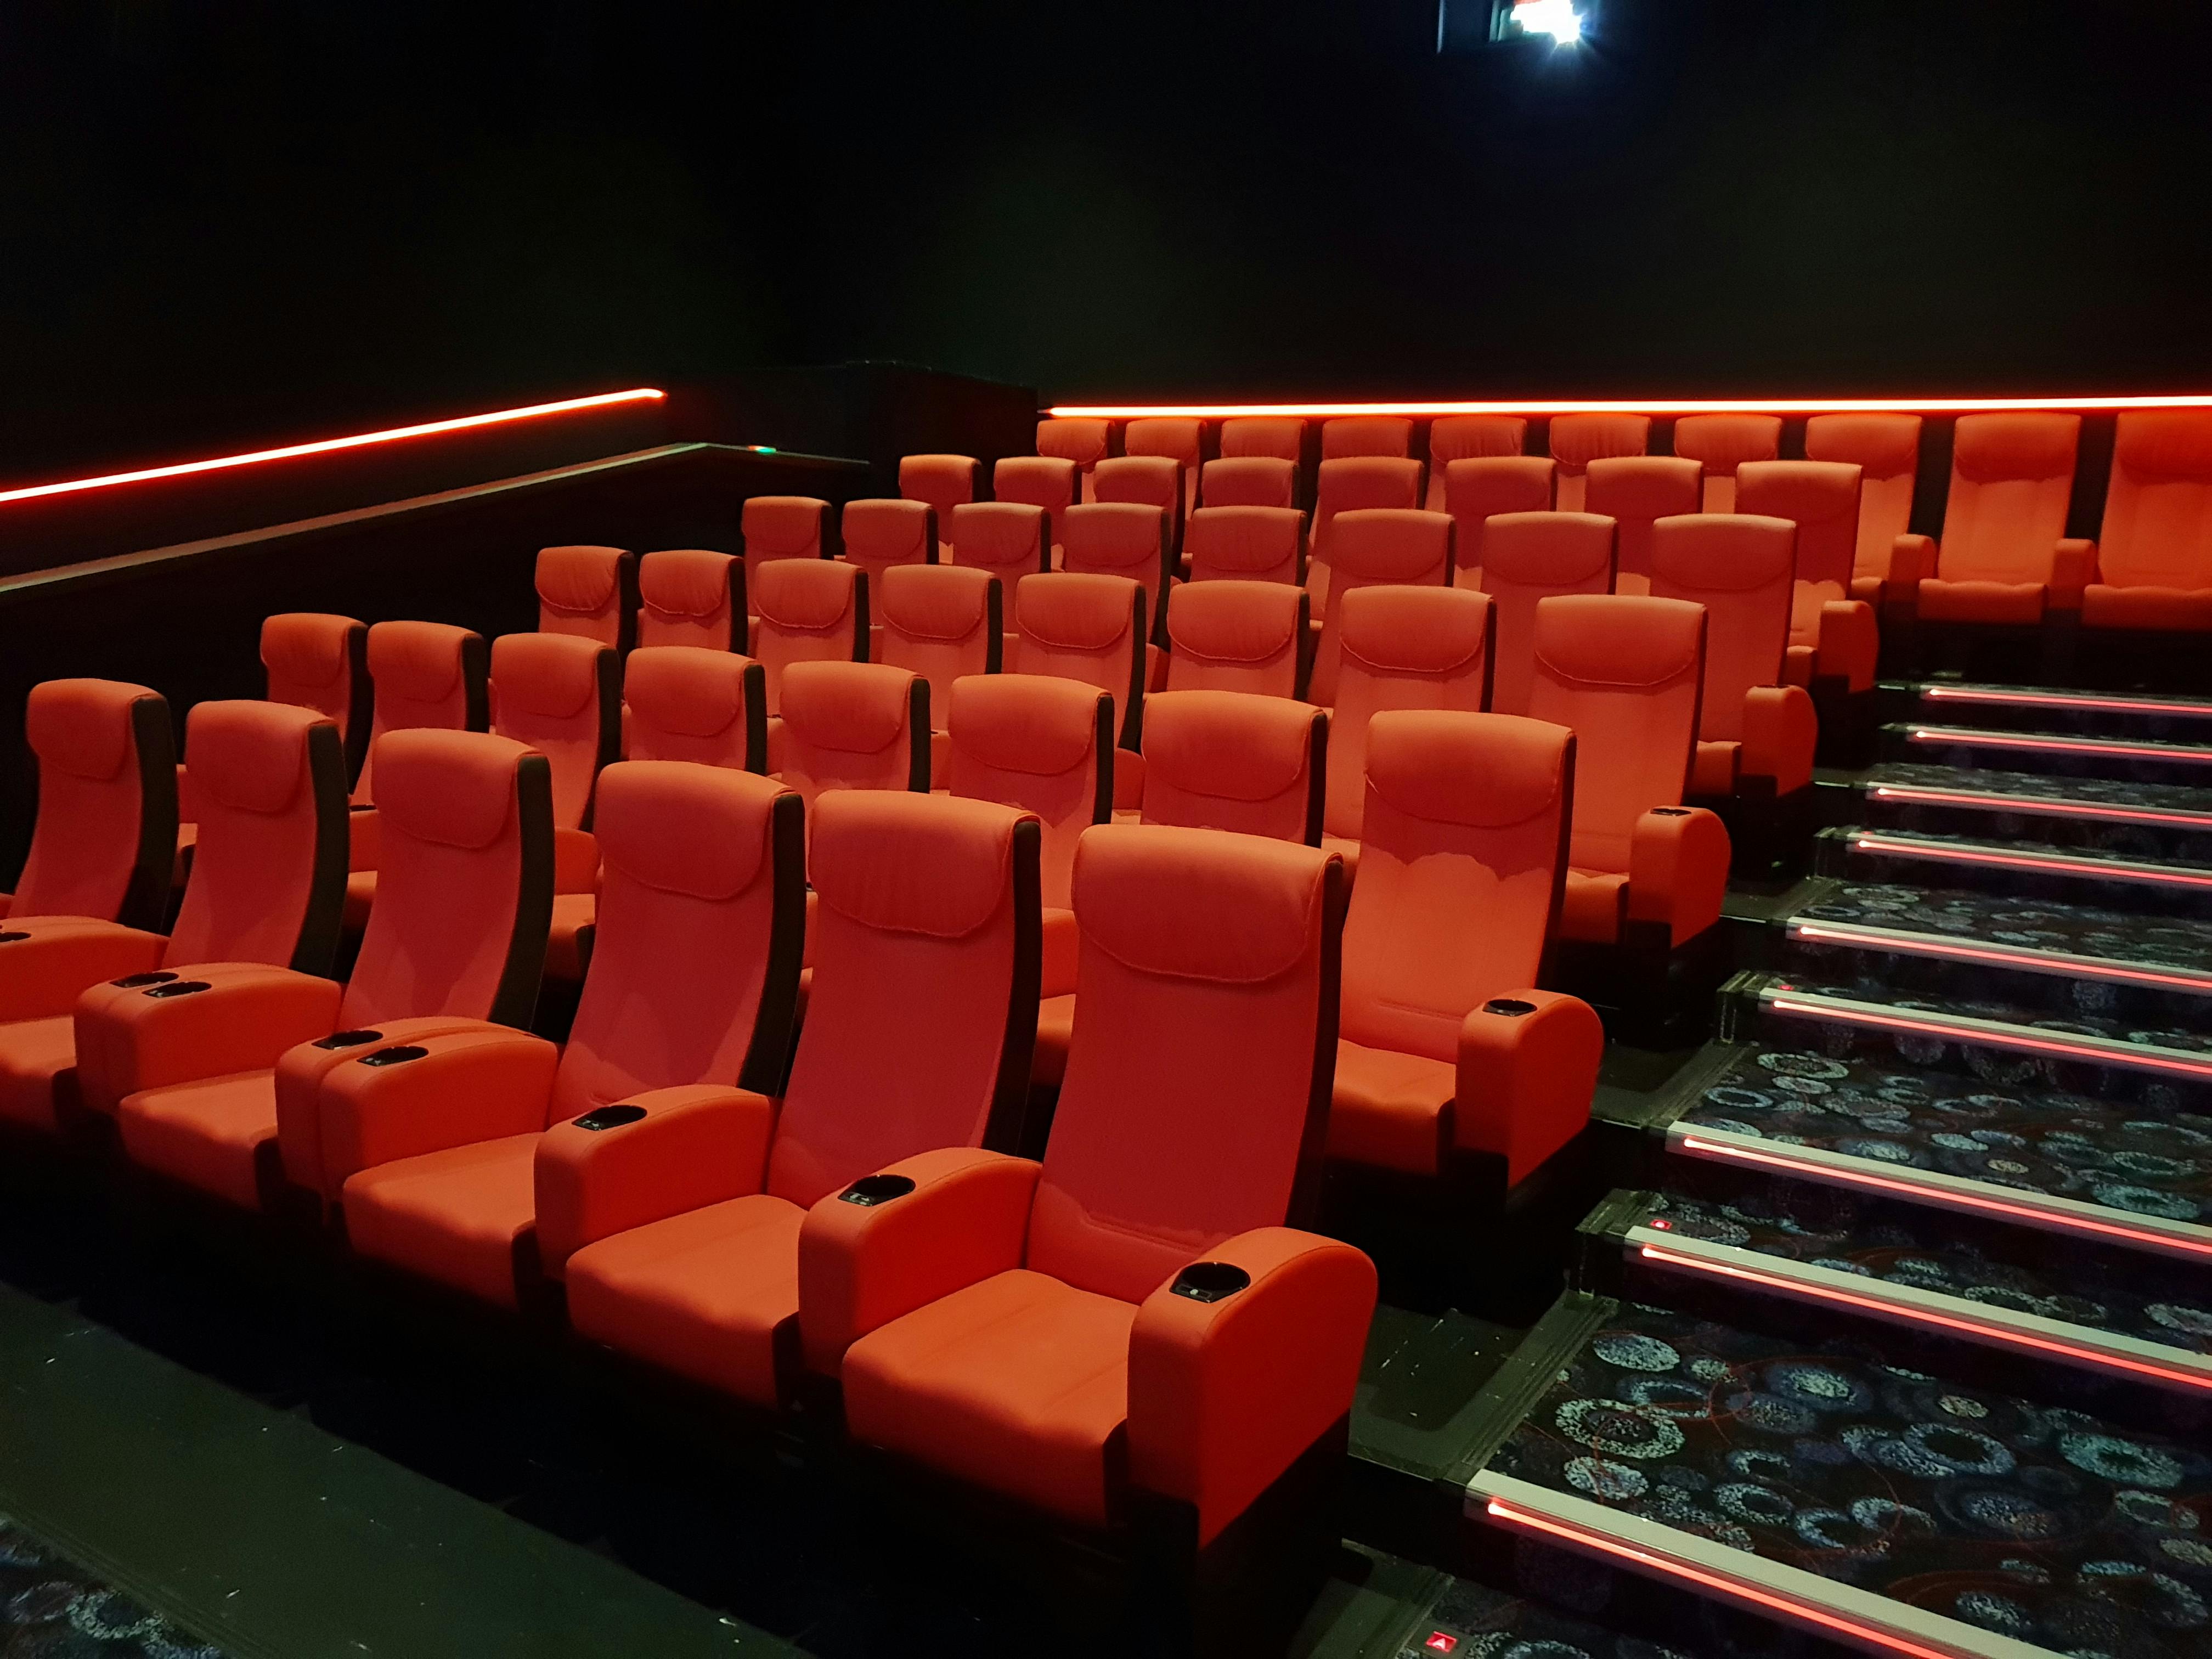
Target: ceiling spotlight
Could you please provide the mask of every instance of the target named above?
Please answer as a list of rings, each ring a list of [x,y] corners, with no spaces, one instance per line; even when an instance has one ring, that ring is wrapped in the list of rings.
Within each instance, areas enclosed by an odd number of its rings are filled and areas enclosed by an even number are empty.
[[[1602,0],[1438,0],[1437,51],[1449,53],[1543,41],[1553,47],[1580,43],[1593,26],[1594,15]]]
[[[1570,45],[1580,40],[1583,20],[1571,0],[1512,0],[1501,20],[1515,35],[1549,34],[1556,45]]]

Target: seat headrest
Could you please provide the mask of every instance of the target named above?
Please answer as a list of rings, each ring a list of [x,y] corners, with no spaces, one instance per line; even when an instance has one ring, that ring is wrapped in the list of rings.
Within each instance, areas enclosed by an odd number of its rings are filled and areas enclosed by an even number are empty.
[[[1295,495],[1296,465],[1291,460],[1265,456],[1224,457],[1203,464],[1200,497],[1210,507],[1249,505],[1289,509]]]
[[[301,686],[335,685],[349,670],[351,638],[364,625],[351,617],[319,613],[277,613],[265,617],[261,631],[259,653],[265,670],[288,684]]]
[[[799,557],[774,559],[757,567],[749,584],[749,599],[763,620],[787,629],[821,632],[838,627],[851,611],[861,573],[856,568],[831,561]]]
[[[1806,452],[1808,459],[1858,464],[1869,477],[1883,479],[1917,472],[1922,420],[1919,415],[1885,413],[1854,413],[1816,416],[1807,423]]]
[[[1502,415],[1480,415],[1442,417],[1432,422],[1430,433],[1431,465],[1433,469],[1459,459],[1486,458],[1547,459],[1522,457],[1528,422],[1524,417]]]
[[[966,639],[988,622],[991,592],[998,579],[985,569],[952,565],[913,564],[890,566],[878,581],[877,607],[885,625],[913,638],[951,641]]]
[[[1220,799],[1252,802],[1273,799],[1291,788],[1311,764],[1316,708],[1288,698],[1208,689],[1156,693],[1146,699],[1143,750],[1148,770],[1182,789]]]
[[[926,501],[901,498],[870,498],[847,502],[842,511],[841,531],[847,556],[885,562],[924,561],[931,555],[933,508]]]
[[[1073,903],[1085,941],[1131,969],[1165,977],[1234,984],[1259,984],[1295,969],[1315,947],[1324,920],[1326,869],[1335,855],[1278,839],[1178,827],[1108,823],[1086,830],[1077,847],[1072,879]]]
[[[1324,421],[1322,430],[1322,453],[1323,459],[1358,456],[1406,457],[1409,453],[1413,422],[1408,418],[1391,416],[1340,417]]]
[[[760,495],[745,499],[741,512],[741,530],[748,554],[779,559],[803,558],[818,552],[828,503],[821,499],[793,495]]]
[[[1345,658],[1379,671],[1442,675],[1480,660],[1489,635],[1491,601],[1488,594],[1455,587],[1377,584],[1344,593],[1340,608],[1340,647]]]
[[[1978,483],[2052,478],[2069,475],[2075,464],[2080,423],[2079,415],[2050,411],[2023,411],[1962,416],[1954,426],[1954,468],[1961,477]]]
[[[993,477],[994,494],[999,500],[1057,507],[1079,499],[1079,478],[1076,463],[1055,455],[1004,457],[995,464]]]
[[[1369,508],[1346,510],[1337,514],[1334,522],[1332,563],[1338,573],[1376,582],[1442,581],[1455,523],[1448,514],[1409,508]]]
[[[1165,518],[1162,508],[1155,504],[1125,500],[1103,501],[1068,507],[1062,519],[1061,539],[1067,564],[1133,570],[1139,577],[1157,579],[1162,562]]]
[[[905,738],[915,677],[911,672],[886,665],[844,661],[807,661],[790,664],[783,672],[780,696],[781,714],[788,732],[814,748],[874,755]]]
[[[1518,716],[1433,709],[1380,711],[1370,720],[1365,771],[1369,787],[1401,812],[1430,822],[1496,829],[1522,823],[1555,807],[1561,797],[1573,735],[1566,727]]]
[[[1139,588],[1134,579],[1099,574],[1060,572],[1042,574],[1023,583],[1015,598],[1018,632],[1053,647],[1091,651],[1109,650],[1131,635]]]
[[[416,839],[464,848],[482,848],[498,839],[512,818],[520,765],[537,752],[526,744],[493,734],[434,728],[410,728],[386,732],[377,739],[372,760],[376,781],[378,816],[384,833],[395,829]]]
[[[898,479],[902,494],[922,492],[921,498],[927,501],[951,495],[964,501],[971,495],[981,465],[975,458],[948,453],[906,455],[900,459]]]
[[[752,659],[741,654],[696,647],[641,647],[630,653],[624,667],[624,696],[640,719],[656,727],[691,737],[708,738],[726,730],[744,709],[744,676]]]
[[[1589,510],[1620,519],[1650,519],[1669,514],[1697,511],[1702,498],[1702,468],[1698,461],[1680,457],[1638,456],[1595,458],[1586,465],[1587,488],[1585,502]]]
[[[1126,456],[1164,457],[1192,468],[1199,464],[1203,438],[1203,421],[1187,417],[1149,417],[1130,421],[1124,428],[1124,449]]]
[[[705,549],[669,549],[647,553],[641,559],[638,573],[641,602],[653,611],[667,616],[701,618],[719,616],[731,606],[731,568],[741,562],[735,556]]]
[[[1004,673],[963,676],[952,682],[947,725],[952,746],[999,771],[1054,777],[1095,761],[1100,703],[1112,704],[1111,695],[1076,680],[1054,676]]]
[[[1223,663],[1259,663],[1275,657],[1295,642],[1301,625],[1303,589],[1286,583],[1222,580],[1178,585],[1170,596],[1167,629],[1174,647]]]
[[[1863,470],[1856,463],[1832,460],[1777,460],[1745,463],[1737,472],[1737,506],[1742,512],[1771,515],[1804,524],[1857,514]]]
[[[619,602],[621,566],[627,555],[623,550],[599,545],[570,544],[541,548],[537,558],[535,584],[538,599],[546,608],[567,614],[590,616],[601,612]]]
[[[989,922],[1006,900],[1012,881],[1016,827],[1034,816],[998,803],[941,794],[850,790],[829,793],[816,801],[809,851],[810,876],[821,903],[854,921],[873,929],[952,939],[964,937]]]
[[[603,659],[611,659],[611,648],[580,636],[535,633],[502,635],[492,642],[489,672],[501,713],[516,709],[550,720],[566,720],[583,714],[596,699]]]
[[[1705,608],[1692,602],[1644,595],[1551,595],[1537,601],[1534,628],[1534,653],[1539,662],[1563,679],[1587,685],[1637,688],[1656,686],[1701,669]]]
[[[1455,501],[1472,492],[1496,494],[1509,490],[1541,501],[1547,510],[1552,499],[1553,477],[1557,464],[1550,458],[1516,455],[1468,456],[1450,460],[1444,467],[1447,500]]]
[[[1778,453],[1783,420],[1778,416],[1759,414],[1705,414],[1678,418],[1674,429],[1674,450],[1676,456],[1698,460],[1708,473],[1732,476],[1743,462],[1773,459]]]
[[[593,828],[599,854],[606,866],[650,888],[715,902],[732,898],[753,884],[771,859],[775,805],[789,790],[774,780],[739,770],[678,762],[623,761],[605,769],[599,781]]]
[[[1042,507],[1021,501],[961,502],[951,510],[950,537],[957,559],[963,562],[1001,567],[1037,568],[1045,542],[1046,512]]]
[[[1692,514],[1662,518],[1654,522],[1650,574],[1679,588],[1714,592],[1737,592],[1790,581],[1795,568],[1796,525],[1788,519],[1741,514]]]
[[[416,621],[396,621],[377,623],[368,629],[366,660],[373,680],[380,690],[409,702],[434,702],[451,696],[460,683],[466,643],[476,637],[470,630],[450,625]]]
[[[1243,417],[1224,420],[1220,434],[1220,453],[1223,458],[1234,459],[1267,457],[1297,462],[1302,449],[1306,422],[1298,417]]]
[[[1107,457],[1111,422],[1103,419],[1060,417],[1039,421],[1036,430],[1037,454],[1068,459],[1080,467],[1091,468]]]
[[[1414,507],[1418,503],[1421,464],[1413,459],[1376,456],[1350,456],[1322,461],[1318,475],[1319,501],[1343,507]]]
[[[1295,559],[1305,514],[1294,507],[1264,506],[1216,506],[1200,508],[1192,514],[1185,530],[1184,548],[1195,567],[1202,564],[1225,570],[1271,570]]]
[[[1483,547],[1484,580],[1487,586],[1499,581],[1542,586],[1571,586],[1601,578],[1611,568],[1617,525],[1613,518],[1597,514],[1540,512],[1493,515],[1486,521]]]
[[[2212,482],[2212,410],[2175,410],[2130,411],[2118,416],[2115,446],[2115,463],[2140,482]]]
[[[134,748],[133,706],[143,699],[159,700],[157,693],[137,684],[94,678],[69,678],[41,682],[32,688],[26,701],[25,739],[43,766],[90,781],[103,781],[118,776]]]
[[[1182,467],[1171,457],[1134,453],[1102,462],[1093,472],[1093,494],[1097,502],[1137,503],[1171,506],[1177,499]]]
[[[1548,431],[1548,452],[1562,469],[1571,473],[1583,470],[1595,459],[1642,455],[1648,450],[1650,416],[1632,414],[1569,414],[1552,417]]]
[[[271,816],[287,810],[297,798],[307,775],[309,734],[314,726],[332,723],[313,709],[259,701],[225,701],[199,702],[186,715],[185,760],[195,794],[237,811]]]

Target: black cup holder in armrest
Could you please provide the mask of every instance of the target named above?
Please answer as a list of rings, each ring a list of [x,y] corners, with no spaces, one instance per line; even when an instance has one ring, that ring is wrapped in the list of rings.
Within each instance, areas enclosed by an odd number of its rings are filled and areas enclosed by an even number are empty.
[[[354,1029],[336,1032],[322,1039],[315,1040],[312,1046],[326,1050],[337,1050],[361,1046],[382,1040],[382,1032],[368,1029]]]
[[[1249,1272],[1229,1263],[1202,1261],[1186,1266],[1170,1286],[1172,1293],[1204,1303],[1218,1302],[1249,1287],[1251,1282]]]
[[[1506,998],[1487,1000],[1482,1006],[1483,1012],[1494,1015],[1516,1018],[1534,1013],[1536,1005],[1523,1000]]]
[[[1654,816],[1688,816],[1691,809],[1679,806],[1663,806],[1650,809]]]
[[[0,944],[19,942],[32,936],[27,932],[20,930],[0,930]]]
[[[594,1109],[572,1120],[573,1126],[589,1131],[598,1132],[611,1129],[637,1121],[647,1115],[646,1109],[633,1103],[614,1103]]]
[[[911,1178],[902,1176],[879,1174],[865,1177],[853,1183],[840,1194],[843,1201],[865,1206],[881,1204],[912,1193],[916,1184]]]
[[[114,988],[139,988],[176,981],[179,976],[174,972],[156,970],[132,975],[110,981]]]
[[[180,981],[159,984],[143,993],[149,998],[165,999],[198,994],[212,988],[210,982],[204,981]]]
[[[404,1044],[377,1050],[362,1057],[359,1063],[366,1066],[386,1066],[406,1063],[425,1057],[428,1052],[428,1048],[419,1045]]]

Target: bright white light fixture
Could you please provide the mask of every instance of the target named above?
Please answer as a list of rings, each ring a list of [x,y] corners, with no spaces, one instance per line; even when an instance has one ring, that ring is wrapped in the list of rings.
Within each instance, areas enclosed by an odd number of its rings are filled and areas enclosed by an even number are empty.
[[[1582,36],[1582,18],[1571,0],[1515,0],[1510,11],[1510,22],[1524,34],[1551,34],[1556,45],[1574,44]]]

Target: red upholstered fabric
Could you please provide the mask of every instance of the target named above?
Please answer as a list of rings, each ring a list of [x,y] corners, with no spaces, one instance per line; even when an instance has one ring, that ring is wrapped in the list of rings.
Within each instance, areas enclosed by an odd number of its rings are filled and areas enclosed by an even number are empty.
[[[1176,586],[1170,601],[1166,629],[1170,643],[1167,690],[1210,689],[1293,698],[1300,694],[1302,657],[1308,634],[1309,599],[1302,588],[1275,581],[1215,580]]]
[[[1702,497],[1700,470],[1697,462],[1678,457],[1633,456],[1595,459],[1588,465],[1583,505],[1588,512],[1613,518],[1617,526],[1615,592],[1641,593],[1648,591],[1652,524],[1660,517],[1698,512]]]
[[[1707,613],[1706,643],[1698,736],[1707,741],[1741,742],[1745,734],[1746,694],[1753,688],[1780,686],[1790,616],[1795,525],[1784,519],[1741,514],[1698,514],[1662,519],[1653,527],[1650,593],[1704,605]]]
[[[769,714],[781,713],[782,681],[787,670],[797,663],[826,661],[866,661],[869,640],[866,578],[856,567],[816,559],[778,559],[756,568],[748,577],[749,592],[758,616],[752,653],[763,669]]]
[[[380,738],[388,732],[417,728],[483,731],[489,723],[488,685],[489,653],[482,635],[457,627],[412,620],[375,623],[368,632],[367,659],[374,690],[369,757],[358,776],[353,798],[356,805],[374,803],[373,773]]]
[[[635,642],[639,647],[690,647],[724,651],[744,651],[747,643],[743,623],[747,612],[744,560],[732,555],[707,549],[671,549],[646,553],[639,562],[640,606]]]
[[[1431,511],[1449,511],[1445,483],[1449,464],[1462,459],[1521,457],[1525,448],[1528,422],[1523,417],[1499,415],[1444,416],[1431,422],[1429,434],[1429,483],[1425,507]],[[1544,508],[1550,506],[1547,483]]]
[[[1326,761],[1327,714],[1299,702],[1231,691],[1195,690],[1161,693],[1150,699],[1144,737],[1145,774],[1141,811],[1144,823],[1224,830],[1293,842],[1317,843],[1321,831],[1320,793]]]
[[[1405,508],[1364,508],[1345,511],[1333,522],[1333,568],[1322,604],[1322,617],[1311,680],[1313,700],[1326,704],[1334,701],[1340,655],[1340,604],[1346,593],[1371,586],[1393,585],[1443,586],[1451,581],[1454,522],[1448,515]]]
[[[981,465],[975,458],[953,454],[919,454],[902,457],[899,465],[898,480],[901,496],[927,503],[933,511],[938,533],[949,549],[953,511],[957,506],[975,501]]]
[[[76,678],[42,682],[30,689],[24,708],[24,733],[38,769],[38,807],[29,851],[7,914],[11,917],[81,916],[148,927],[157,923],[167,893],[176,837],[176,776],[167,704],[146,687],[107,680]]]
[[[2081,421],[2077,415],[2036,411],[1964,416],[1954,426],[1952,475],[1934,581],[1921,585],[1921,614],[1936,619],[2027,623],[2039,620],[2047,602],[2057,544],[2064,536]]]
[[[1454,587],[1373,586],[1345,595],[1341,619],[1342,660],[1328,738],[1325,833],[1356,842],[1360,837],[1367,781],[1369,724],[1376,714],[1394,709],[1443,709],[1472,713],[1484,710],[1490,690],[1493,602],[1486,595]]]
[[[353,747],[365,745],[368,698],[365,625],[351,617],[316,613],[279,613],[268,616],[262,625],[259,650],[265,672],[267,700],[313,709],[333,722],[343,743]]]
[[[1431,503],[1449,512],[1455,522],[1455,581],[1462,587],[1480,588],[1487,520],[1503,514],[1548,512],[1552,510],[1555,465],[1549,458],[1516,454],[1453,459],[1432,475]]]
[[[1553,416],[1548,422],[1547,452],[1558,465],[1555,505],[1562,512],[1585,511],[1584,476],[1590,462],[1599,459],[1644,455],[1649,447],[1650,417],[1639,415],[1612,414],[1570,414]]]
[[[1187,527],[1184,544],[1193,582],[1218,579],[1302,583],[1305,539],[1305,514],[1289,506],[1208,506],[1193,514]]]
[[[1674,423],[1673,447],[1674,455],[1698,461],[1704,469],[1702,511],[1723,514],[1739,510],[1736,496],[1737,468],[1744,463],[1771,461],[1778,457],[1783,421],[1778,416],[1753,414],[1705,414],[1681,417]]]
[[[540,549],[536,563],[536,586],[539,604],[538,632],[580,636],[615,648],[623,647],[635,595],[629,590],[634,576],[635,557],[624,550],[598,545],[572,544]]]
[[[1146,618],[1158,617],[1172,569],[1175,488],[1171,477],[1154,480],[1166,486],[1166,503],[1133,500],[1103,492],[1120,489],[1121,477],[1102,468],[1101,496],[1096,503],[1071,508],[1064,518],[1062,569],[1067,573],[1123,576],[1137,582],[1145,592]],[[1106,463],[1107,470],[1123,463]]]
[[[927,682],[909,671],[874,663],[796,662],[786,672],[781,721],[770,731],[770,773],[801,794],[811,811],[821,796],[836,790],[927,790],[930,752]]]
[[[879,498],[848,501],[841,511],[842,561],[859,567],[868,575],[872,590],[879,591],[882,574],[892,567],[937,563],[939,557],[939,524],[935,510],[927,502],[899,498]]]
[[[769,562],[790,559],[820,560],[825,554],[824,537],[829,506],[825,501],[803,496],[763,495],[747,498],[741,511],[741,529],[749,594],[752,592],[761,571]]]
[[[1322,428],[1322,458],[1325,460],[1347,457],[1372,456],[1405,458],[1410,454],[1413,422],[1409,419],[1395,416],[1336,417],[1323,422]]]
[[[1092,497],[1099,503],[1140,504],[1158,509],[1165,522],[1170,551],[1181,545],[1185,514],[1185,488],[1181,464],[1166,457],[1129,455],[1103,462],[1091,476]],[[1071,544],[1064,568],[1073,568],[1074,549]]]
[[[953,683],[962,676],[995,673],[1001,665],[1004,629],[1002,595],[998,579],[984,570],[934,564],[894,565],[884,572],[875,592],[881,626],[878,654],[885,665],[911,671],[929,684],[931,719],[939,731],[945,728]]]
[[[761,665],[742,654],[700,647],[641,646],[625,660],[623,685],[630,757],[642,761],[685,761],[758,772],[765,768],[765,676]]]
[[[2122,587],[2092,583],[2084,592],[2081,618],[2084,626],[2147,630],[2203,630],[2212,627],[2212,586],[2188,590],[2154,586]]]
[[[544,754],[550,765],[555,828],[581,830],[591,826],[593,792],[601,766],[617,756],[619,740],[618,660],[613,649],[589,640],[552,634],[503,635],[492,643],[491,676],[496,708],[494,731]]]
[[[0,1023],[0,1122],[42,1134],[54,1134],[59,1127],[55,1093],[57,1079],[71,1071],[76,1060],[73,1019],[64,1012],[36,1018],[16,1018]]]
[[[1042,826],[1040,870],[1042,903],[1051,910],[1067,910],[1076,843],[1085,829],[1109,816],[1112,794],[1105,770],[1111,764],[1113,699],[1109,694],[1070,679],[1025,674],[971,677],[955,684],[950,704],[949,790],[956,796],[993,801],[1035,814]]]
[[[1747,463],[1737,474],[1737,501],[1741,512],[1790,520],[1796,527],[1796,581],[1791,644],[1815,647],[1820,643],[1820,605],[1849,599],[1860,539],[1858,531],[1863,480],[1860,470],[1851,463],[1810,460]]]
[[[1302,458],[1306,423],[1303,419],[1279,417],[1236,417],[1222,422],[1219,454],[1224,459],[1270,458],[1297,464]]]
[[[1024,504],[1043,509],[1050,518],[1053,543],[1059,544],[1062,516],[1067,507],[1083,499],[1080,477],[1076,463],[1049,455],[1001,458],[994,467],[993,494],[996,502]]]
[[[1200,496],[1204,507],[1256,507],[1286,509],[1295,507],[1297,496],[1297,463],[1293,460],[1262,456],[1233,457],[1226,455],[1203,464]]]
[[[1049,569],[1050,550],[1046,511],[1034,505],[1004,501],[968,504],[953,508],[950,521],[951,563],[982,569],[999,578],[1008,605],[1018,607],[1020,587],[1028,578]],[[940,515],[940,527],[947,521]]]
[[[1337,515],[1346,511],[1372,508],[1418,509],[1423,486],[1423,465],[1413,459],[1377,457],[1351,457],[1322,462],[1318,477],[1307,585],[1325,612],[1328,580],[1328,568],[1333,556]]]
[[[2212,595],[2212,415],[2203,410],[2130,411],[2118,416],[2112,471],[2100,540],[2096,612],[2104,617],[2127,615],[2141,603],[2113,602],[2120,590],[2153,590],[2172,594]],[[2199,626],[2190,612],[2203,613],[2204,597],[2193,603],[2171,604],[2169,627]],[[2090,601],[2084,596],[2084,622],[2092,622]]]
[[[1123,429],[1123,450],[1129,457],[1158,457],[1175,461],[1181,469],[1186,517],[1196,506],[1200,471],[1204,460],[1204,422],[1182,417],[1151,417],[1130,421]]]
[[[1054,572],[1026,581],[1015,602],[1017,639],[1012,663],[1013,672],[1070,678],[1112,694],[1121,717],[1117,742],[1135,748],[1143,732],[1146,620],[1145,595],[1139,583],[1126,577]]]
[[[1855,581],[1878,584],[1887,577],[1895,538],[1908,532],[1917,468],[1922,417],[1918,415],[1875,413],[1820,415],[1808,421],[1805,447],[1808,459],[1856,465],[1861,469],[1857,537],[1853,564]]]
[[[1087,474],[1109,455],[1112,422],[1103,419],[1079,418],[1048,418],[1039,422],[1036,429],[1036,453],[1042,457],[1055,457],[1073,462],[1082,473]]]
[[[1612,590],[1614,571],[1616,525],[1609,517],[1578,513],[1530,513],[1495,515],[1486,524],[1481,581],[1496,610],[1492,709],[1502,714],[1527,714],[1534,677],[1534,623],[1537,604],[1556,594],[1605,594]]]

